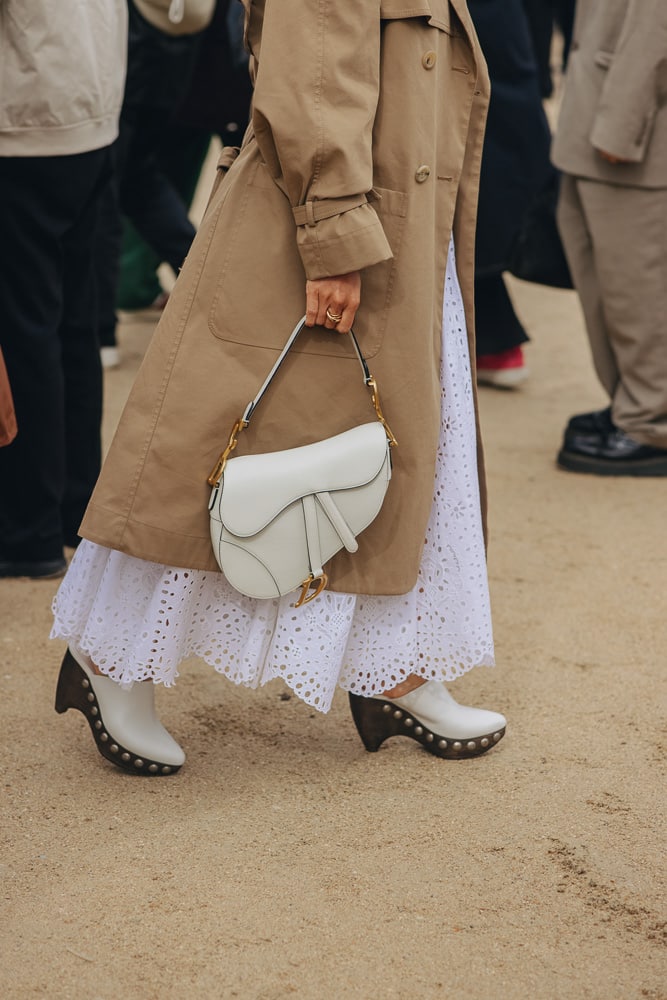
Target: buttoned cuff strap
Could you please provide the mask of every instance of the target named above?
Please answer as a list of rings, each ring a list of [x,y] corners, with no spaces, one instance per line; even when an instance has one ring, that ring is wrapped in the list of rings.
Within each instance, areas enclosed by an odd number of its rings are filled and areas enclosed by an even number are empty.
[[[314,201],[310,201],[292,208],[295,221],[297,226],[315,226],[317,222],[333,217],[367,204],[368,200],[365,194],[346,198],[330,199],[325,199]]]

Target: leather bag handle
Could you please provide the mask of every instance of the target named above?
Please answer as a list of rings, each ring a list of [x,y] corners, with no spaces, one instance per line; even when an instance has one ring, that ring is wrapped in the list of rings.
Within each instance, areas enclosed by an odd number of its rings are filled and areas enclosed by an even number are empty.
[[[247,427],[254,412],[284,361],[290,349],[305,326],[306,317],[304,315],[296,325],[266,379],[254,399],[248,403],[241,418],[234,425],[227,446],[221,454],[207,480],[210,486],[215,487],[219,485],[227,460],[236,447],[240,433]],[[377,418],[384,428],[391,447],[398,444],[382,412],[376,380],[371,374],[352,328],[349,332],[356,355],[362,370],[364,384],[370,391]]]
[[[259,391],[253,400],[249,402],[241,418],[247,426],[255,410],[281,366],[287,355],[305,326],[305,315],[299,321],[292,332],[274,365]],[[362,369],[365,385],[369,386],[372,378],[366,361],[362,354],[353,330],[348,331],[358,359]]]

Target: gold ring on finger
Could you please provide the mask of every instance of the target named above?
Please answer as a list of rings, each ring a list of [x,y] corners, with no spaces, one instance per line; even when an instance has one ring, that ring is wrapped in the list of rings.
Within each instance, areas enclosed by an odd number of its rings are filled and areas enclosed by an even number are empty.
[[[338,314],[332,312],[328,307],[326,311],[326,316],[329,321],[335,324],[341,321],[343,313]]]

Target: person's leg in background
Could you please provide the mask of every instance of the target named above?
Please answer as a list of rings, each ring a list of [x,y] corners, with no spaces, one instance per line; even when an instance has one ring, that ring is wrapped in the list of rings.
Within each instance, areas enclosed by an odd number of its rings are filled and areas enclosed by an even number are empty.
[[[554,0],[522,0],[529,27],[538,70],[540,91],[543,98],[551,97],[553,90],[553,82],[551,68],[551,50],[554,21]]]
[[[65,571],[64,545],[76,543],[77,513],[84,507],[98,471],[101,400],[100,364],[91,260],[96,209],[109,175],[108,148],[74,156],[0,159],[0,215],[3,220],[3,239],[0,244],[0,301],[4,310],[0,338],[13,391],[19,429],[16,439],[0,452],[0,576],[49,577]],[[68,448],[82,451],[81,455],[69,454]]]
[[[78,543],[78,529],[101,468],[101,430],[103,394],[102,372],[97,331],[98,315],[98,301],[94,257],[94,245],[104,222],[99,213],[111,184],[111,163],[107,171],[100,177],[99,184],[64,241],[63,270],[63,311],[60,329],[64,378],[66,485],[62,505],[62,521],[65,544],[74,548]]]
[[[510,389],[516,387],[528,377],[529,372],[524,362],[521,345],[530,340],[516,313],[502,274],[489,272],[475,274],[475,297],[477,373],[478,384]]]
[[[664,191],[610,185],[563,175],[558,220],[574,282],[580,298],[596,373],[609,398],[609,408],[575,416],[568,422],[558,464],[571,470],[607,475],[667,475],[667,364],[665,360],[665,316],[667,312],[667,287],[664,277],[664,262],[667,251],[667,199]]]
[[[574,23],[576,0],[555,0],[555,20],[563,36],[563,70],[565,70],[569,54],[572,38]]]
[[[116,305],[119,310],[128,311],[151,309],[158,312],[164,301],[164,291],[155,272],[163,262],[160,257],[139,234],[131,222],[125,218],[123,225],[123,235],[117,298]],[[160,168],[187,207],[191,205],[210,142],[210,133],[205,130],[172,124],[165,129],[159,156]]]
[[[99,218],[93,252],[98,308],[98,332],[101,356],[103,367],[116,367],[119,361],[115,333],[117,320],[116,313],[116,293],[119,277],[119,261],[123,230],[119,196],[119,173],[122,154],[120,138],[111,146],[112,176],[99,203]]]
[[[487,61],[491,83],[491,93],[481,170],[477,221],[475,286],[477,378],[479,384],[512,388],[524,381],[528,375],[521,346],[529,339],[516,313],[503,279],[503,273],[509,266],[515,241],[521,231],[526,213],[544,187],[552,171],[549,161],[550,133],[539,91],[537,67],[522,0],[470,0],[469,9]]]

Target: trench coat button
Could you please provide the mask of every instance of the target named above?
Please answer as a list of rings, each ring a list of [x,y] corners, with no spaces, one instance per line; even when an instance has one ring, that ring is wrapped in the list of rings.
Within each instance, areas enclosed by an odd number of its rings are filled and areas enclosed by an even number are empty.
[[[436,51],[430,50],[423,55],[422,60],[422,64],[424,68],[428,70],[432,69],[435,66],[437,59]]]
[[[422,183],[426,181],[429,177],[431,173],[431,168],[425,164],[418,167],[415,173],[415,179],[417,183]]]

